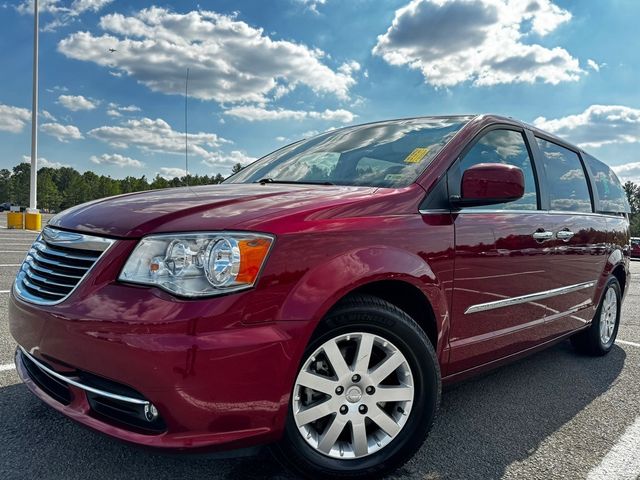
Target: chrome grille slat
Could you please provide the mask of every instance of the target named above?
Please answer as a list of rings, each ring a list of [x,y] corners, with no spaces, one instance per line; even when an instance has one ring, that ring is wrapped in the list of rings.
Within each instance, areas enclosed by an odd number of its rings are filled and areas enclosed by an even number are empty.
[[[53,296],[60,297],[64,297],[68,294],[57,292],[55,292],[51,291],[39,286],[32,283],[25,278],[22,281],[24,285],[28,288],[32,290],[35,290],[43,294]]]
[[[93,256],[85,255],[71,254],[65,251],[57,250],[54,245],[47,244],[43,242],[35,242],[33,247],[44,253],[54,256],[83,261],[94,262],[100,255]]]
[[[45,283],[49,285],[66,288],[66,289],[71,290],[74,285],[58,283],[46,278],[40,276],[35,273],[30,269],[28,270],[24,270],[27,276],[32,280],[38,282]]]
[[[25,261],[29,266],[31,270],[35,270],[41,273],[50,275],[54,275],[58,277],[63,277],[67,278],[72,279],[74,283],[78,280],[82,278],[82,276],[65,274],[51,270],[35,264],[32,259],[28,257]]]
[[[30,249],[19,271],[14,284],[14,292],[21,298],[32,303],[48,305],[59,303],[65,299],[74,291],[98,260],[114,242],[113,240],[72,232],[57,230],[50,227],[45,227]]]
[[[87,268],[75,265],[70,265],[60,261],[48,259],[40,255],[37,250],[32,248],[29,253],[33,258],[36,262],[41,263],[48,265],[67,269],[71,269],[85,271]]]

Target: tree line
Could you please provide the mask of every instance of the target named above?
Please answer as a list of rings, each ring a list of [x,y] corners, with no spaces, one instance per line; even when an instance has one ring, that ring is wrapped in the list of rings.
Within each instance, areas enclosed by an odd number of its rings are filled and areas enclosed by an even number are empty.
[[[220,183],[226,178],[219,173],[212,175],[189,175],[168,180],[159,175],[150,181],[144,175],[140,178],[129,176],[123,179],[118,179],[88,171],[81,173],[70,167],[55,168],[43,167],[38,170],[37,204],[41,210],[47,212],[57,212],[76,205],[93,200],[125,193],[190,185],[190,186],[216,184]],[[23,207],[29,205],[30,175],[30,163],[21,163],[11,169],[0,169],[0,203],[9,202]],[[233,174],[240,170],[242,166],[238,162],[232,169]]]
[[[38,170],[38,205],[43,211],[57,212],[88,201],[125,193],[190,185],[205,185],[221,183],[225,178],[219,173],[212,175],[189,175],[168,180],[158,175],[150,182],[144,175],[140,178],[129,176],[123,179],[117,179],[87,171],[82,174],[70,167],[55,168],[43,167]],[[11,202],[17,205],[28,206],[29,199],[30,164],[22,163],[11,169],[0,169],[0,203]],[[631,209],[631,232],[633,236],[640,236],[640,185],[627,181],[624,187]],[[243,167],[238,163],[232,167],[232,173],[238,172]]]
[[[640,185],[630,181],[628,181],[623,185],[631,208],[631,235],[638,237],[640,236]]]

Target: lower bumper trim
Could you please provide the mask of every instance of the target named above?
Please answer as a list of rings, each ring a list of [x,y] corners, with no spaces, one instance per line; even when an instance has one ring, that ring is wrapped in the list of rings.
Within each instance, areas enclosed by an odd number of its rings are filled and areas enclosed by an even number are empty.
[[[56,372],[40,362],[33,356],[26,351],[23,347],[19,345],[20,351],[38,368],[52,377],[67,384],[91,393],[119,401],[139,405],[148,405],[151,403],[147,400],[125,396],[113,393],[90,386]]]

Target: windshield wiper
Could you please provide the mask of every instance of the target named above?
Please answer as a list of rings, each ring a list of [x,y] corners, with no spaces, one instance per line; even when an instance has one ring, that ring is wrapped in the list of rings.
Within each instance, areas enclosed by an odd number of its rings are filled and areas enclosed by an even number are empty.
[[[290,184],[300,184],[323,185],[335,185],[332,183],[327,181],[325,182],[302,181],[286,180],[272,179],[274,178],[267,177],[260,180],[254,183],[267,184],[267,183]]]

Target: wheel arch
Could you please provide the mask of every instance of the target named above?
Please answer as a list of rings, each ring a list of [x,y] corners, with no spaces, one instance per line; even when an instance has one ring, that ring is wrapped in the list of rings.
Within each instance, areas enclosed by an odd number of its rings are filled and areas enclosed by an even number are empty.
[[[449,327],[449,311],[447,298],[443,285],[425,260],[419,256],[398,248],[386,246],[378,246],[351,251],[329,260],[318,267],[306,273],[289,295],[281,308],[280,315],[283,320],[296,320],[305,319],[310,322],[309,339],[322,320],[340,301],[351,295],[364,293],[374,295],[394,305],[404,311],[419,324],[431,341],[440,361],[444,360],[445,345]]]

